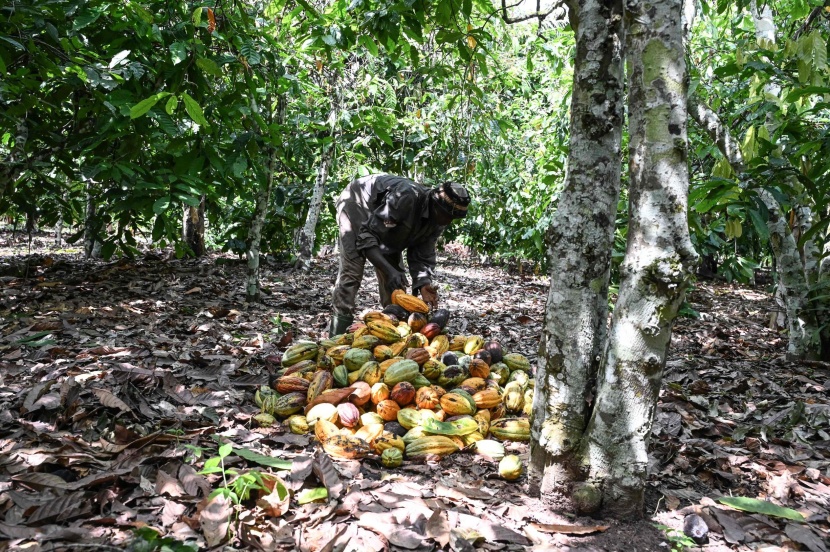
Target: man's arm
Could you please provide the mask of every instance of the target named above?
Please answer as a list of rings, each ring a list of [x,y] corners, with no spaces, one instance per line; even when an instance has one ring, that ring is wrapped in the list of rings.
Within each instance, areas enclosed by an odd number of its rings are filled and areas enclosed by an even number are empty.
[[[436,242],[441,233],[438,232],[428,240],[421,244],[411,247],[407,251],[407,258],[413,283],[413,293],[420,292],[425,302],[435,308],[438,306],[438,298],[437,291],[433,285],[434,270],[437,262],[436,255]]]
[[[405,275],[387,261],[381,252],[379,247],[374,246],[364,250],[366,257],[375,267],[386,275],[388,288],[390,293],[396,289],[401,289],[405,290],[407,285]]]

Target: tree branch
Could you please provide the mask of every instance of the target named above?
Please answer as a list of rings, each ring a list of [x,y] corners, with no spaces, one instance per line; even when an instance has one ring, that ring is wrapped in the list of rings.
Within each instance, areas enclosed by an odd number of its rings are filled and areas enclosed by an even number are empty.
[[[540,23],[555,11],[564,5],[564,0],[561,0],[553,4],[549,10],[545,11],[541,11],[541,0],[536,0],[536,11],[532,13],[515,18],[511,18],[508,14],[508,9],[514,8],[519,6],[524,2],[520,0],[514,4],[506,5],[506,0],[501,0],[501,19],[508,24],[514,24],[534,19],[538,19]]]
[[[815,7],[808,16],[807,18],[800,28],[793,34],[793,39],[796,40],[804,33],[808,30],[812,24],[822,13],[827,6],[830,6],[830,0],[826,0],[823,6]]]

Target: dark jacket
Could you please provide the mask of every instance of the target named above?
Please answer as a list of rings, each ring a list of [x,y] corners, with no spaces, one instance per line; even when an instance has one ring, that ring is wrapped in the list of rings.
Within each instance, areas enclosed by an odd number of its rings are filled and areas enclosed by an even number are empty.
[[[360,227],[356,242],[357,250],[362,251],[377,245],[385,256],[398,257],[406,249],[413,289],[418,289],[423,285],[431,283],[436,262],[436,241],[446,227],[440,226],[429,218],[429,195],[431,190],[407,178],[390,175],[372,175],[357,180],[354,184],[359,185],[371,212],[370,216]],[[390,228],[384,224],[384,220],[394,220],[395,226]]]

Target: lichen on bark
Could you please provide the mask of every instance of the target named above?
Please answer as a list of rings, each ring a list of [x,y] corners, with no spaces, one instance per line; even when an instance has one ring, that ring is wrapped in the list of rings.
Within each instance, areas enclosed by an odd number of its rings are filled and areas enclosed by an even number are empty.
[[[571,113],[571,133],[566,181],[549,233],[551,281],[537,371],[532,423],[531,471],[541,478],[541,492],[562,491],[567,497],[570,484],[579,478],[579,458],[575,457],[588,413],[588,396],[606,331],[607,295],[615,217],[620,185],[623,79],[621,28],[622,3],[615,0],[585,0],[571,2],[570,14],[576,37],[576,52]]]

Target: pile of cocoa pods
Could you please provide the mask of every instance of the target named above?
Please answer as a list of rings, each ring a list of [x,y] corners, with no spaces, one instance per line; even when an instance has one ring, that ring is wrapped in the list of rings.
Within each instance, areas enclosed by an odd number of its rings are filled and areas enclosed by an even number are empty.
[[[313,433],[332,458],[359,459],[378,453],[385,468],[399,467],[404,460],[436,460],[460,450],[470,450],[499,463],[499,472],[506,480],[520,477],[523,465],[516,455],[506,455],[503,441],[528,441],[530,437],[529,417],[533,400],[534,383],[528,359],[519,353],[505,353],[498,341],[486,341],[479,335],[448,335],[444,331],[451,317],[447,309],[431,311],[421,299],[398,290],[392,296],[393,303],[382,310],[368,312],[344,334],[317,341],[299,341],[289,347],[281,357],[281,370],[272,377],[270,386],[258,389],[254,398],[262,412],[253,418],[265,428],[283,420],[292,433]]]

